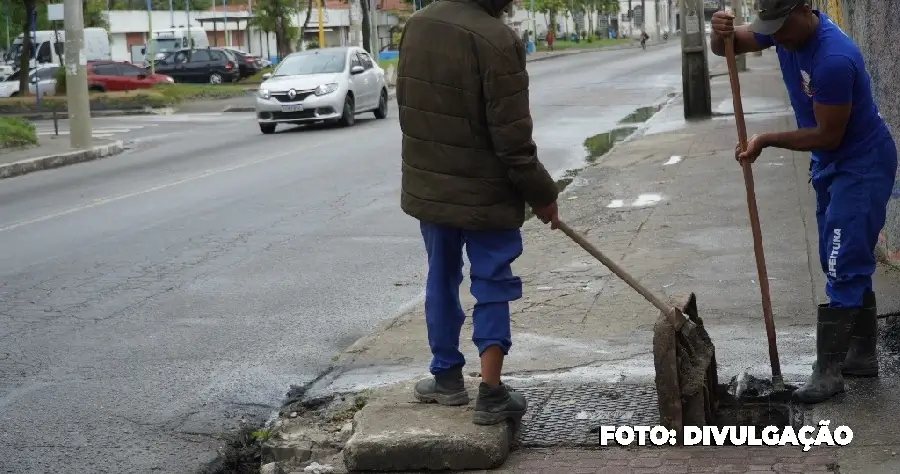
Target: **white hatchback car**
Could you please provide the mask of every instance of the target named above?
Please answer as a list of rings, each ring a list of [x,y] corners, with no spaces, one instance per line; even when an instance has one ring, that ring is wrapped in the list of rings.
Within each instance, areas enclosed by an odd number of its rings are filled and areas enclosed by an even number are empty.
[[[257,95],[255,109],[260,130],[265,134],[273,134],[278,124],[298,124],[321,121],[340,123],[344,126],[352,126],[355,122],[355,115],[372,111],[377,119],[387,118],[388,108],[388,93],[384,72],[364,49],[356,47],[340,47],[309,50],[292,54],[284,58],[271,74],[266,74]]]
[[[56,95],[56,75],[60,66],[56,65],[42,65],[29,71],[29,91],[31,95],[50,96]],[[0,83],[0,98],[4,98],[15,97],[19,95],[19,85],[20,71],[17,71]]]

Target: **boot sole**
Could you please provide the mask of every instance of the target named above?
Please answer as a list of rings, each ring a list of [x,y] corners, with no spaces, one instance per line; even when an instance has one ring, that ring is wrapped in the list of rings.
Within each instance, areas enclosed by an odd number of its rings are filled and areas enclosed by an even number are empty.
[[[842,375],[846,377],[871,378],[879,376],[879,368],[869,369],[861,368],[859,369],[847,369],[842,371]]]
[[[435,403],[446,406],[462,406],[470,403],[470,399],[468,393],[465,391],[453,394],[442,394],[438,393],[430,394],[422,394],[414,390],[414,396],[418,401],[426,403]]]
[[[512,420],[517,430],[521,425],[521,421],[526,411],[512,411],[490,412],[484,412],[476,411],[473,415],[473,423],[477,425],[486,426],[499,424],[508,420]]]
[[[794,392],[791,397],[793,401],[800,403],[812,405],[822,403],[831,399],[846,392],[843,389],[827,396],[813,397],[805,397]]]

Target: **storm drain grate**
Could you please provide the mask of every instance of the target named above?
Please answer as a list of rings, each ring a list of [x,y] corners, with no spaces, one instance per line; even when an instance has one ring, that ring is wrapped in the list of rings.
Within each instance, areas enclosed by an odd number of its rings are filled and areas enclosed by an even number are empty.
[[[570,446],[585,446],[596,447],[598,443],[598,426],[603,425],[658,425],[659,416],[655,386],[586,384],[577,386],[553,387],[524,387],[515,389],[528,399],[529,408],[523,419],[523,427],[518,439],[519,446],[527,447]]]

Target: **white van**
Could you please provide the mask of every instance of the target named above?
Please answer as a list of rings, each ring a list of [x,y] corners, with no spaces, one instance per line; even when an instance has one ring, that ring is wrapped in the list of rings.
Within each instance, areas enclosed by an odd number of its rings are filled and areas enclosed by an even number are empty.
[[[205,48],[210,46],[206,31],[199,25],[191,28],[181,27],[157,30],[153,31],[152,40],[142,48],[142,53],[144,57],[144,64],[150,64],[147,60],[152,52],[156,60],[162,59],[170,53],[179,50],[189,48]]]
[[[30,55],[30,68],[45,64],[60,65],[64,62],[65,31],[38,31],[31,34],[34,48]],[[108,31],[102,28],[84,28],[84,49],[86,60],[90,61],[97,60],[111,60],[111,50]],[[12,44],[9,51],[3,59],[5,64],[15,69],[19,67],[24,37],[21,33]]]

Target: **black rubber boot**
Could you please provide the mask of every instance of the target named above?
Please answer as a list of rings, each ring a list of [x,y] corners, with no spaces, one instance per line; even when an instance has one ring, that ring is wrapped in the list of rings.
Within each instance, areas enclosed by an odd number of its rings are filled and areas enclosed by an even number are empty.
[[[816,343],[817,359],[813,366],[813,371],[807,383],[793,393],[793,398],[796,402],[811,404],[823,402],[840,393],[844,392],[844,382],[842,374],[842,366],[847,354],[853,323],[863,310],[856,308],[831,308],[825,305],[820,305],[818,309],[817,338]]]
[[[527,408],[527,401],[523,395],[511,390],[505,385],[501,383],[498,387],[493,388],[482,382],[479,387],[479,391],[475,406],[473,417],[473,422],[478,425],[493,425],[512,419],[517,431]]]
[[[458,367],[445,370],[432,377],[421,380],[414,386],[414,394],[417,400],[428,403],[436,403],[449,406],[460,406],[468,404],[470,400],[468,393],[466,389],[461,367]]]
[[[879,368],[876,349],[878,324],[877,319],[877,304],[874,292],[868,290],[864,296],[862,312],[854,323],[849,349],[843,367],[843,375],[853,377],[877,377]]]

